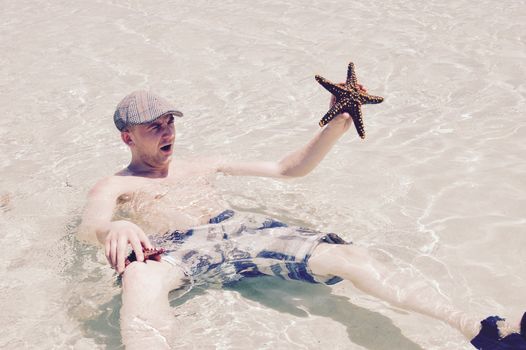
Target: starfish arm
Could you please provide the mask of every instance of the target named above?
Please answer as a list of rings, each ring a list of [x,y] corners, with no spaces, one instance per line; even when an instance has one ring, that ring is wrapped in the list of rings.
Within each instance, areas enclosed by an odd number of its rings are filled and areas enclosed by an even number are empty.
[[[353,120],[353,122],[360,138],[364,139],[365,137],[365,133],[364,126],[361,109],[361,105],[359,104],[353,104],[351,107],[351,113],[350,113]]]
[[[319,122],[319,126],[322,127],[328,123],[337,115],[344,112],[344,104],[341,102],[336,102]]]
[[[352,62],[350,62],[348,66],[347,78],[346,83],[347,86],[351,86],[356,87],[357,83],[357,76],[356,78],[354,63]]]
[[[384,99],[384,98],[380,96],[366,95],[364,97],[364,104],[376,104],[381,103]]]
[[[328,91],[335,96],[338,97],[343,93],[345,93],[345,90],[341,87],[337,85],[332,83],[324,78],[316,74],[315,78],[317,82],[321,85]]]

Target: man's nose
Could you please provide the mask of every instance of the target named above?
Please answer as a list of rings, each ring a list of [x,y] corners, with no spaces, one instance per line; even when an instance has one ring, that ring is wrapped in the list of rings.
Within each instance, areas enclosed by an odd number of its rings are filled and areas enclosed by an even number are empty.
[[[168,124],[169,125],[164,126],[163,130],[163,134],[162,137],[165,138],[172,138],[175,133],[174,128],[172,125]]]

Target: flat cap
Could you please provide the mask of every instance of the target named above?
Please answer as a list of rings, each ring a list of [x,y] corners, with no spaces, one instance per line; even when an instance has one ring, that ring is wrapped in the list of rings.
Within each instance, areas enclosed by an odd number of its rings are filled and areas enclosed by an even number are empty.
[[[135,91],[126,96],[117,106],[114,115],[114,122],[116,126],[120,131],[124,130],[127,126],[143,124],[149,123],[167,114],[171,114],[175,116],[182,117],[183,113],[178,110],[169,102],[165,99],[149,91],[139,90],[141,91]]]

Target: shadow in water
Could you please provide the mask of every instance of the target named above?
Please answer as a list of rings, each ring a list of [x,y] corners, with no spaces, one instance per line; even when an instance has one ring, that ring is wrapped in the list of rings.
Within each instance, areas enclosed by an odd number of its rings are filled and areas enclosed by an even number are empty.
[[[83,338],[87,338],[107,349],[125,349],[121,341],[119,315],[122,302],[120,293],[113,296],[108,302],[98,304],[98,300],[108,300],[105,293],[99,291],[108,288],[107,273],[108,267],[99,263],[97,256],[98,248],[76,240],[75,234],[80,223],[80,215],[75,214],[66,227],[66,234],[57,242],[49,253],[53,257],[59,262],[58,272],[68,284],[68,288],[64,296],[64,303],[67,308],[69,316],[80,324],[80,330]]]
[[[122,304],[121,295],[119,294],[113,297],[110,301],[98,307],[101,312],[94,317],[85,320],[83,328],[84,336],[93,339],[98,344],[105,345],[107,349],[125,349],[121,341],[120,326],[120,309]]]
[[[275,277],[267,276],[263,276],[255,278],[247,278],[223,287],[224,289],[237,292],[244,297],[280,312],[286,313],[299,317],[306,317],[310,314],[329,318],[345,326],[350,340],[354,343],[370,350],[389,350],[393,349],[416,350],[423,350],[420,346],[405,337],[390,319],[380,314],[352,304],[347,297],[331,294],[331,289],[325,285],[283,280]],[[115,296],[108,302],[98,308],[100,312],[94,317],[85,321],[84,326],[85,335],[93,339],[98,343],[106,345],[108,349],[114,349],[123,348],[120,337],[119,313],[121,305],[121,294]],[[206,293],[206,286],[197,286],[187,293],[182,290],[177,290],[170,293],[170,306],[175,307],[180,307],[189,300]]]
[[[247,278],[225,287],[225,289],[236,291],[246,298],[278,311],[291,314],[300,317],[306,317],[310,314],[329,318],[345,326],[352,342],[371,350],[389,350],[393,349],[416,350],[423,350],[420,346],[413,342],[402,334],[399,328],[394,325],[390,319],[380,314],[352,304],[347,297],[331,294],[331,289],[325,285],[291,281],[283,281],[277,277]]]
[[[99,312],[90,318],[84,320],[82,329],[85,337],[93,339],[98,344],[105,345],[107,349],[124,349],[121,339],[120,326],[120,310],[122,306],[122,300],[120,292],[106,303],[103,304],[98,307]],[[185,288],[171,292],[169,298],[171,307],[179,307],[187,301],[193,298],[206,293],[206,289],[200,286],[192,288],[187,294]]]

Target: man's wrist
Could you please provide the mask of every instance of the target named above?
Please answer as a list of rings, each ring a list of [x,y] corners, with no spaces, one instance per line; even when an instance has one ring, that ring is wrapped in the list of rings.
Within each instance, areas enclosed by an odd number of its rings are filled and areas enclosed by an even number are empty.
[[[323,130],[328,133],[339,136],[343,135],[346,132],[345,121],[341,120],[333,120],[327,124],[324,128]]]
[[[96,230],[96,235],[97,239],[100,244],[104,245],[106,241],[106,239],[111,230],[112,226],[115,222],[111,221],[107,223],[99,226]]]

